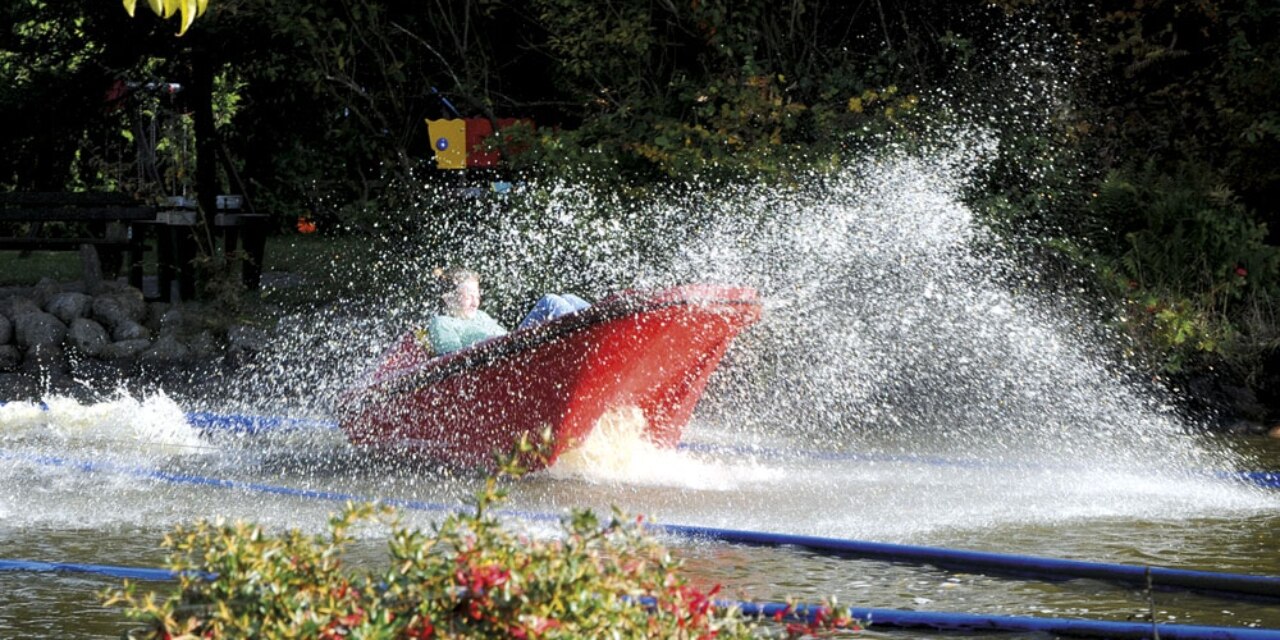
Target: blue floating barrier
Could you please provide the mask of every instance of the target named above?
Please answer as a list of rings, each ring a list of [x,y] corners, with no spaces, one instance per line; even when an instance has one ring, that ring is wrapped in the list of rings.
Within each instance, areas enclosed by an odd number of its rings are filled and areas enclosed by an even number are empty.
[[[177,580],[178,574],[171,571],[160,569],[125,567],[105,565],[69,563],[45,562],[25,560],[0,559],[0,571],[13,572],[53,573],[57,572],[84,573],[103,575],[111,577],[148,581],[170,581]]]
[[[1000,468],[1021,469],[1032,468],[1032,465],[1013,463],[995,463],[979,460],[905,454],[888,454],[782,450],[751,446],[730,446],[714,444],[680,442],[679,449],[699,453],[728,453],[778,459],[797,456],[811,460],[902,463],[969,468]],[[202,411],[194,411],[183,414],[190,425],[205,434],[220,432],[247,435],[259,435],[276,431],[327,430],[339,429],[336,421],[326,420],[243,414],[225,414]],[[1223,480],[1243,483],[1269,489],[1280,489],[1280,472],[1250,471],[1220,471],[1206,474]],[[47,404],[39,402],[40,409],[48,410]]]
[[[914,564],[924,564],[951,569],[973,570],[1019,577],[1055,580],[1085,578],[1142,586],[1150,583],[1154,588],[1194,590],[1222,594],[1235,594],[1280,599],[1280,577],[1175,569],[1160,567],[1091,562],[1033,556],[817,537],[800,535],[712,528],[684,525],[652,525],[658,529],[680,536],[756,546],[792,546],[833,555]]]
[[[874,629],[925,629],[942,632],[1039,632],[1062,636],[1122,639],[1143,639],[1157,637],[1172,640],[1280,640],[1280,629],[1251,628],[1107,621],[1069,618],[1049,618],[853,607],[845,609],[850,616]],[[56,563],[0,559],[0,571],[88,573],[128,579],[150,581],[174,581],[179,576],[175,572],[159,569],[89,564]],[[774,619],[782,621],[812,621],[827,608],[809,604],[759,603],[717,600],[715,606],[723,608],[737,608],[746,616]],[[656,604],[652,597],[639,598],[640,603],[651,608]],[[201,573],[203,579],[213,579],[217,574]]]
[[[851,607],[845,610],[852,616],[872,628],[921,629],[943,632],[1038,632],[1061,636],[1120,639],[1144,639],[1158,637],[1164,640],[1280,640],[1280,629],[1250,628],[1104,621],[1068,618],[1048,618],[975,614]],[[778,603],[733,603],[748,615],[808,620],[813,618],[819,609],[811,605],[790,606]]]
[[[1086,578],[1139,586],[1151,585],[1165,590],[1182,589],[1232,596],[1280,598],[1280,577],[1239,574],[1081,561],[1031,556],[776,533],[670,524],[649,524],[650,529],[676,536],[756,546],[792,546],[841,557],[852,557],[908,564],[919,564],[1025,578],[1056,580]],[[341,502],[372,502],[412,510],[444,512],[462,510],[464,506],[389,498],[375,498],[346,493],[296,488],[176,473],[138,467],[129,467],[40,455],[17,454],[0,449],[0,459],[20,459],[39,464],[91,472],[102,471],[179,484],[201,485],[302,498]],[[501,510],[498,515],[543,521],[553,521],[560,518],[553,514]]]
[[[189,424],[203,433],[226,432],[249,435],[255,435],[278,431],[323,430],[337,429],[336,422],[317,420],[270,416],[261,416],[238,414],[221,414],[209,412],[189,412],[184,414]]]

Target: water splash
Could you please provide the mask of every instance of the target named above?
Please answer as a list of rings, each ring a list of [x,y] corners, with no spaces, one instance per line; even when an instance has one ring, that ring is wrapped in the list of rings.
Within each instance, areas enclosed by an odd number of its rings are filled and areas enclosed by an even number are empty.
[[[330,419],[335,398],[366,371],[399,333],[426,320],[431,310],[419,293],[434,266],[465,263],[485,276],[486,309],[510,326],[545,291],[571,291],[593,299],[624,288],[706,281],[753,285],[766,303],[765,319],[735,343],[684,435],[688,442],[759,446],[778,450],[881,454],[880,462],[795,459],[757,464],[744,455],[652,452],[618,426],[598,435],[613,442],[608,454],[584,452],[513,492],[521,506],[554,510],[583,504],[606,508],[612,503],[670,521],[898,540],[949,531],[1112,517],[1179,517],[1274,508],[1274,499],[1195,474],[1235,464],[1174,415],[1160,394],[1132,381],[1123,364],[1107,358],[1108,338],[1072,297],[1055,298],[1017,274],[1019,255],[985,229],[963,198],[975,172],[998,151],[991,135],[958,128],[939,136],[947,143],[906,149],[890,146],[846,169],[788,185],[701,183],[657,187],[637,196],[628,189],[600,190],[583,183],[525,181],[507,196],[476,203],[476,210],[435,220],[429,235],[466,237],[454,246],[407,236],[367,260],[332,265],[335,273],[365,284],[365,296],[284,318],[271,349],[205,399],[211,411]],[[213,475],[377,496],[450,501],[466,496],[472,481],[419,468],[388,468],[363,459],[332,434],[296,433],[276,440],[212,439],[217,454],[179,465]],[[185,489],[169,491],[144,508],[167,520],[194,513],[235,514],[293,524],[303,511],[323,513],[333,505],[300,507],[293,501]],[[972,466],[936,467],[923,462],[886,462],[894,453],[978,461]]]
[[[593,483],[725,491],[751,484],[781,480],[781,472],[766,467],[741,462],[730,464],[708,460],[684,451],[658,447],[645,436],[647,421],[638,407],[623,407],[604,413],[587,439],[578,446],[563,453],[547,472],[550,477],[560,479],[578,479]]]
[[[1033,277],[1018,277],[1018,255],[980,225],[963,197],[976,172],[998,152],[993,137],[973,128],[937,132],[945,144],[906,149],[890,147],[840,172],[785,186],[758,184],[669,186],[638,200],[579,184],[527,182],[504,198],[478,203],[479,213],[438,220],[431,233],[465,237],[467,242],[434,256],[420,245],[380,255],[367,279],[370,298],[286,320],[276,349],[230,387],[248,391],[230,406],[325,416],[338,393],[368,367],[396,333],[425,320],[431,309],[417,293],[431,268],[443,263],[465,263],[485,275],[490,312],[512,326],[526,307],[544,291],[571,291],[597,297],[627,287],[711,281],[755,286],[766,302],[766,319],[735,346],[707,394],[700,421],[744,441],[771,439],[817,449],[933,452],[1005,460],[1072,461],[1081,468],[1131,468],[1174,473],[1228,464],[1216,450],[1200,441],[1157,392],[1134,384],[1123,364],[1106,359],[1102,333],[1074,299],[1051,297],[1034,287]]]
[[[0,442],[53,445],[69,450],[90,449],[123,452],[144,452],[156,456],[203,452],[208,449],[207,443],[201,440],[198,431],[190,426],[178,404],[161,392],[138,399],[122,391],[117,393],[114,398],[100,402],[83,403],[73,398],[55,396],[38,403],[16,402],[0,405]]]

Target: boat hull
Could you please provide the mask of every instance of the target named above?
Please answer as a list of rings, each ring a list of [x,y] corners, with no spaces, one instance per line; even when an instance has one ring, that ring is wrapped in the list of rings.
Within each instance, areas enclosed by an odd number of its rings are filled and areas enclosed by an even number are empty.
[[[353,444],[419,454],[456,466],[491,467],[496,454],[511,453],[523,435],[535,440],[544,431],[551,433],[551,450],[545,463],[552,463],[560,453],[583,442],[604,412],[623,407],[638,407],[646,417],[646,436],[659,446],[675,447],[708,381],[735,336],[760,318],[761,309],[754,289],[697,285],[653,291],[628,291],[605,299],[589,308],[529,330],[517,332],[432,360],[407,336],[389,352],[369,383],[345,392],[339,403],[339,423]]]

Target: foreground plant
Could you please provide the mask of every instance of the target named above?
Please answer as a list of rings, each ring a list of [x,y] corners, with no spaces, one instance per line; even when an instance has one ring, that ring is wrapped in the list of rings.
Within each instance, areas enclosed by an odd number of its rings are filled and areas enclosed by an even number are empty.
[[[131,638],[320,638],[571,638],[604,636],[624,638],[749,638],[762,632],[758,622],[744,618],[738,610],[712,601],[720,587],[702,591],[681,574],[682,564],[643,531],[640,518],[629,520],[616,510],[606,524],[588,510],[576,510],[562,522],[563,536],[549,540],[532,539],[507,530],[491,512],[506,494],[497,477],[490,477],[475,498],[473,511],[451,515],[429,533],[404,528],[390,508],[350,504],[330,521],[328,535],[307,536],[295,530],[273,535],[256,524],[200,523],[191,528],[179,526],[165,538],[170,568],[180,573],[180,589],[163,599],[151,592],[140,596],[134,583],[104,594],[108,605],[123,604],[129,616],[145,623]],[[380,572],[345,568],[342,559],[355,527],[370,520],[390,525],[389,566]],[[857,629],[855,622],[826,608],[809,621],[771,629],[791,637]],[[514,458],[501,466],[500,476],[517,477],[524,472]],[[521,455],[530,455],[531,447],[522,443]]]

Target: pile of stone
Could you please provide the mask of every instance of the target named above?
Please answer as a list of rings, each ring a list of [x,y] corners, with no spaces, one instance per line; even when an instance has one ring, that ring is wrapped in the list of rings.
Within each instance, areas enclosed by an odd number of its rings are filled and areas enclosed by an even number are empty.
[[[219,356],[232,348],[239,352],[259,350],[265,346],[265,336],[242,327],[229,331],[216,331],[203,322],[197,306],[145,301],[140,291],[122,283],[102,282],[91,295],[78,284],[61,285],[46,279],[34,287],[0,292],[0,372],[19,370],[65,372],[75,361],[89,359],[119,363],[153,363],[174,364]]]

